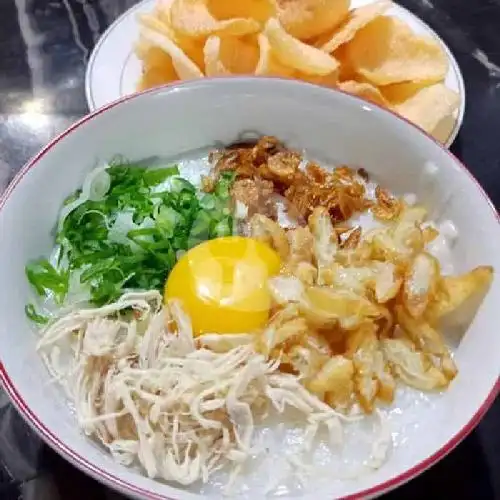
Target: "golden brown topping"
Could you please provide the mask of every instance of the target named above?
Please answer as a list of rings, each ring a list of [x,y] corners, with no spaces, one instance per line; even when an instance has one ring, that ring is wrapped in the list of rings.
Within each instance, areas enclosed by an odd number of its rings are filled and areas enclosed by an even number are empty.
[[[350,231],[342,241],[340,245],[342,249],[350,250],[355,249],[358,245],[361,238],[362,230],[359,226]]]
[[[255,182],[251,179],[240,179],[235,181],[232,188],[232,193],[233,199],[242,203],[248,207],[249,212],[254,213],[258,210],[259,204],[259,190]]]
[[[249,217],[257,213],[263,214],[274,219],[276,216],[276,209],[274,201],[271,197],[274,191],[273,185],[268,181],[256,178],[256,179],[243,178],[235,181],[232,188],[232,196],[234,200],[239,202],[246,206]]]
[[[254,164],[258,166],[264,163],[268,160],[269,156],[281,150],[284,147],[276,137],[268,136],[263,136],[258,140],[257,144],[253,147],[252,152],[252,156]]]
[[[303,158],[300,153],[286,149],[276,137],[264,136],[254,144],[243,143],[235,144],[225,150],[210,155],[211,160],[215,165],[212,178],[203,182],[205,190],[213,189],[213,184],[220,172],[230,170],[236,172],[238,179],[251,179],[256,182],[266,182],[265,190],[260,190],[259,204],[262,211],[263,197],[270,197],[274,194],[282,195],[288,203],[288,214],[303,221],[307,219],[315,207],[321,206],[327,210],[333,222],[344,222],[356,212],[366,210],[371,203],[365,198],[365,188],[356,172],[347,166],[343,166],[331,172],[312,162],[308,163],[305,170],[299,169]],[[268,209],[264,212],[272,217],[276,216],[276,209]],[[275,199],[268,204],[275,206]]]
[[[314,240],[309,228],[305,227],[304,228],[300,227],[288,231],[287,235],[290,247],[290,261],[295,263],[300,262],[306,262],[310,263],[312,261]]]
[[[235,171],[238,177],[243,178],[252,178],[255,173],[255,167],[253,166],[251,150],[247,148],[240,148],[236,149],[229,149],[223,152],[217,159],[215,163],[215,173],[217,176],[220,172],[227,171]]]
[[[270,157],[267,162],[267,168],[270,175],[270,180],[273,180],[288,186],[293,183],[300,164],[302,160],[301,154],[291,151],[282,151]]]
[[[277,251],[283,262],[289,257],[289,245],[286,233],[277,223],[267,217],[260,214],[255,214],[250,221],[250,228],[252,237],[267,244]]]
[[[375,192],[376,196],[377,204],[371,207],[373,215],[378,219],[386,221],[389,220],[395,220],[400,214],[403,207],[401,201],[391,195],[387,190],[383,189],[379,186],[377,186]]]
[[[201,182],[202,190],[207,193],[210,193],[214,191],[215,187],[216,181],[212,175],[208,175],[206,176],[202,176],[201,178]]]
[[[314,162],[309,162],[306,167],[306,173],[314,182],[319,183],[326,183],[329,175],[328,170],[324,169]]]

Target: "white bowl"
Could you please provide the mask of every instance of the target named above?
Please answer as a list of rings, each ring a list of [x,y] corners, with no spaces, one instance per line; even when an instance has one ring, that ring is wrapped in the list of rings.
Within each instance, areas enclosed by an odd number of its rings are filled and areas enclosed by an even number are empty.
[[[155,481],[117,464],[96,445],[80,433],[62,393],[50,378],[35,349],[35,336],[24,314],[24,305],[30,300],[31,292],[23,272],[26,262],[50,251],[53,242],[51,234],[63,199],[78,186],[97,160],[109,159],[118,153],[130,159],[141,159],[152,155],[171,156],[220,142],[231,143],[246,131],[277,136],[294,148],[304,148],[313,156],[364,167],[395,192],[413,192],[428,205],[435,218],[452,219],[461,235],[454,249],[456,270],[465,270],[481,264],[490,264],[500,271],[500,228],[496,211],[474,178],[451,154],[419,130],[389,112],[351,96],[298,82],[273,79],[235,78],[212,80],[207,79],[174,85],[125,98],[89,115],[58,137],[23,168],[0,200],[0,275],[3,283],[0,289],[0,379],[18,410],[49,445],[79,468],[108,485],[134,497],[151,499],[170,498],[186,500],[202,497]],[[500,338],[498,331],[500,295],[500,281],[495,278],[491,289],[472,325],[457,347],[456,360],[460,373],[447,392],[438,398],[426,414],[415,408],[418,423],[404,445],[396,448],[390,461],[376,472],[355,481],[336,481],[329,490],[312,493],[302,498],[363,497],[376,496],[408,480],[433,464],[456,446],[477,424],[498,393]]]

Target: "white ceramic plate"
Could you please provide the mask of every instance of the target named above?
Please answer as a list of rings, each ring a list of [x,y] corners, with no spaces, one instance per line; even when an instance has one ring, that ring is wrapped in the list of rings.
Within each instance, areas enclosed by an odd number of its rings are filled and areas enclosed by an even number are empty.
[[[138,14],[147,13],[153,10],[157,0],[144,0],[127,11],[113,23],[103,35],[95,47],[87,66],[85,88],[88,105],[91,111],[96,109],[124,96],[134,93],[141,74],[141,63],[134,54],[133,45],[139,36],[139,26],[136,20]],[[448,147],[452,144],[458,133],[462,123],[465,109],[465,89],[462,75],[458,64],[450,50],[442,40],[432,29],[416,16],[401,6],[394,5],[388,13],[406,22],[416,33],[432,35],[440,41],[449,59],[449,70],[445,82],[449,88],[459,93],[460,97],[460,105],[454,117],[449,120],[444,120],[436,134],[437,138]],[[373,0],[352,0],[352,9],[373,2]]]
[[[122,99],[84,118],[52,142],[22,169],[0,200],[0,232],[3,236],[0,251],[0,382],[26,420],[59,453],[96,479],[137,498],[152,500],[180,500],[221,499],[220,488],[182,488],[155,481],[117,463],[79,429],[61,388],[52,381],[35,348],[37,338],[23,310],[34,297],[24,274],[25,262],[49,253],[53,245],[53,229],[61,204],[68,194],[75,190],[98,161],[105,161],[119,154],[132,161],[154,156],[170,158],[219,143],[231,144],[246,131],[279,137],[292,148],[305,149],[311,157],[337,164],[364,166],[383,185],[399,194],[412,192],[426,205],[434,221],[452,220],[458,232],[451,260],[458,273],[482,264],[494,265],[497,275],[486,298],[467,332],[453,344],[459,374],[445,393],[424,396],[415,391],[398,389],[397,402],[386,411],[394,444],[389,460],[380,468],[352,480],[335,478],[340,469],[325,457],[314,460],[308,488],[284,489],[270,498],[312,500],[369,498],[393,488],[424,471],[456,446],[473,429],[498,394],[500,338],[498,334],[498,305],[500,301],[500,226],[495,209],[473,177],[450,153],[416,128],[390,112],[349,95],[290,80],[255,78],[224,78],[183,82]],[[270,479],[280,479],[278,470],[298,437],[293,434],[286,439],[276,426],[266,437],[269,456],[261,459],[262,469],[239,500],[264,499],[262,491]],[[339,453],[352,452],[362,459],[367,457],[346,443]],[[302,120],[306,111],[314,119]]]

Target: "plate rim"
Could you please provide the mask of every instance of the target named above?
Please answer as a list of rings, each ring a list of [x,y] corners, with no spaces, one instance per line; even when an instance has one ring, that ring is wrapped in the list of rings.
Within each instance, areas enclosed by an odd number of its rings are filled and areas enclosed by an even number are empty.
[[[393,1],[392,9],[398,9],[413,19],[435,37],[446,53],[450,66],[449,70],[453,71],[456,80],[458,85],[458,91],[460,102],[454,124],[447,138],[443,143],[446,148],[450,148],[459,134],[463,124],[467,102],[466,89],[463,75],[457,60],[451,49],[434,29],[422,19],[405,7]],[[94,69],[102,48],[108,41],[116,29],[127,19],[143,8],[148,4],[155,4],[156,0],[141,0],[140,2],[128,9],[117,18],[103,33],[94,47],[88,60],[85,72],[85,96],[88,108],[92,112],[110,103],[108,102],[100,105],[96,105],[93,81]],[[120,83],[123,76],[125,64],[120,70]],[[131,49],[125,59],[128,62],[133,52]],[[125,97],[127,95],[118,95],[115,100]]]
[[[102,468],[80,455],[44,425],[32,410],[19,392],[0,360],[0,382],[24,420],[32,427],[43,440],[67,460],[94,478],[123,493],[150,500],[179,500],[162,494],[147,490]],[[439,449],[407,470],[371,487],[340,498],[344,500],[356,500],[360,498],[373,498],[397,488],[425,471],[447,455],[464,439],[473,431],[500,393],[500,378],[497,378],[481,404],[472,415],[468,422],[462,427]],[[125,102],[139,98],[144,95],[162,92],[169,88],[193,84],[187,81],[148,90],[125,96],[90,113],[79,120],[53,139],[35,156],[24,165],[4,193],[0,197],[0,211],[14,190],[26,174],[53,148],[68,135],[99,115]],[[480,193],[500,224],[500,214],[478,181],[462,162],[450,151],[430,135],[421,131],[425,135],[454,160],[459,168],[475,183]],[[373,105],[387,113],[396,114],[389,110]],[[413,127],[418,128],[406,119],[400,118]],[[350,97],[362,101],[358,96]]]

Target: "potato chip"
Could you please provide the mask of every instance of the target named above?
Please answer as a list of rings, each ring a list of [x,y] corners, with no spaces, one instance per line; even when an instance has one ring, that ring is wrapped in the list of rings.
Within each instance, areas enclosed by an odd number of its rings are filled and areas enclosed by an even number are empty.
[[[294,73],[293,69],[282,64],[275,55],[270,45],[268,37],[261,32],[258,36],[259,54],[259,59],[255,71],[255,75],[268,76],[276,76],[289,77]]]
[[[390,107],[389,104],[377,87],[374,86],[369,83],[363,83],[351,80],[339,83],[338,88],[343,91],[362,98],[384,107]]]
[[[145,69],[139,80],[137,84],[137,90],[140,91],[149,89],[163,85],[175,81],[179,79],[170,61],[170,67],[166,64],[164,68]]]
[[[448,61],[445,53],[438,41],[430,37],[417,35],[413,33],[410,27],[402,21],[392,17],[380,16],[359,31],[346,48],[346,55],[354,70],[376,85],[385,85],[407,81],[433,83],[438,82],[444,79],[448,70]]]
[[[138,16],[138,21],[140,25],[155,31],[167,37],[175,43],[200,69],[204,69],[203,44],[199,41],[182,35],[175,31],[170,24],[168,17],[161,17],[148,14],[143,14]]]
[[[218,36],[212,35],[207,38],[204,48],[204,57],[205,73],[208,77],[228,75],[232,72],[222,63],[220,52],[221,40]]]
[[[213,35],[207,38],[204,48],[204,60],[206,76],[218,76],[230,74],[249,74],[254,73],[259,57],[259,50],[256,40],[250,40],[245,41],[241,38],[231,37],[227,37],[221,38],[215,35]]]
[[[321,76],[317,75],[310,75],[299,72],[294,73],[294,78],[313,84],[331,88],[337,88],[338,80],[338,71],[335,71],[329,74]]]
[[[383,14],[393,3],[389,0],[382,0],[357,8],[350,12],[348,17],[337,29],[330,33],[320,37],[315,41],[315,46],[328,53],[332,53],[342,45],[353,39],[357,32],[367,25],[375,19]]]
[[[171,58],[173,67],[180,79],[187,79],[200,78],[204,76],[198,66],[171,40],[167,37],[154,31],[143,27],[141,30],[141,36],[149,42],[166,52]]]
[[[133,50],[138,59],[142,59],[145,63],[149,53],[150,49],[153,47],[150,43],[144,40],[140,39],[133,45]],[[161,51],[159,51],[163,54],[165,53]]]
[[[143,60],[143,71],[140,79],[137,85],[137,90],[144,90],[168,83],[178,80],[178,76],[174,68],[171,56],[161,49],[150,44],[147,42],[143,41],[135,47],[135,51],[138,57]]]
[[[459,105],[459,95],[441,83],[427,87],[425,87],[408,100],[394,107],[395,111],[427,132],[432,133],[443,119],[453,114]]]
[[[264,31],[275,54],[278,60],[283,64],[307,74],[314,75],[326,75],[330,74],[338,69],[339,64],[336,59],[314,47],[308,45],[293,37],[285,31],[277,19],[271,18],[266,24]]]
[[[207,0],[174,0],[170,8],[170,18],[172,27],[181,34],[197,38],[202,38],[211,34],[239,36],[253,33],[257,33],[260,29],[259,23],[253,19],[237,18],[219,21],[210,12],[207,5]]]
[[[403,82],[384,86],[380,88],[381,93],[383,94],[384,98],[392,104],[399,104],[411,98],[412,97],[423,88],[427,86],[426,83],[418,82]]]
[[[175,0],[158,0],[156,3],[154,10],[154,15],[165,22],[169,23],[171,5],[174,1]]]
[[[314,38],[322,34],[335,28],[347,17],[350,5],[350,0],[278,0],[278,18],[285,30],[293,36],[301,40],[306,40]]]
[[[488,290],[493,279],[493,268],[489,266],[480,266],[467,273],[457,276],[447,276],[443,277],[439,286],[437,297],[429,306],[426,312],[426,317],[434,324],[438,322],[443,323],[450,327],[462,326],[468,327]]]
[[[237,18],[253,19],[261,23],[265,23],[269,18],[275,16],[277,11],[275,0],[235,0],[231,1],[225,0],[208,0],[208,9],[215,18],[219,20],[227,20]]]

